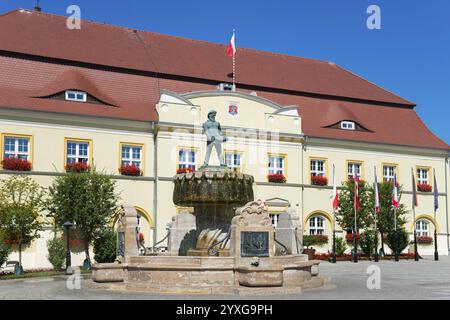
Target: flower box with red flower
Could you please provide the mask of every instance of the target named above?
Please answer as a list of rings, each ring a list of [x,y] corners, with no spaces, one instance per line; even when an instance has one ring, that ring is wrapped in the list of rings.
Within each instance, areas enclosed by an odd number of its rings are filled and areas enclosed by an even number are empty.
[[[311,176],[311,183],[314,185],[322,186],[326,186],[328,184],[328,180],[327,177],[323,176]]]
[[[139,233],[139,241],[140,243],[144,243],[145,240],[144,235],[143,233]]]
[[[329,239],[327,235],[319,234],[313,236],[315,237],[318,244],[320,245],[327,244]]]
[[[195,172],[195,169],[191,168],[180,168],[178,169],[177,170],[177,174],[182,174]]]
[[[422,244],[432,244],[433,242],[433,238],[429,236],[417,236],[417,243]]]
[[[428,184],[424,183],[418,183],[417,186],[417,190],[421,192],[431,192],[432,190],[432,186]]]
[[[349,242],[353,242],[354,240],[354,234],[352,233],[347,233],[345,239],[346,237],[346,241]],[[360,238],[360,234],[358,232],[356,235],[356,238],[359,242]]]
[[[268,177],[268,181],[272,183],[286,183],[286,177],[282,174],[269,174]]]
[[[2,166],[4,170],[19,171],[31,171],[32,166],[30,161],[29,163],[29,161],[25,159],[13,158],[7,158],[2,161]]]
[[[77,173],[85,173],[89,172],[91,168],[90,167],[87,163],[81,162],[74,162],[76,163],[71,163],[66,165],[65,170],[66,168],[66,172]]]
[[[140,176],[142,175],[142,171],[139,167],[134,164],[129,164],[125,165],[122,165],[119,171],[122,175],[129,176]]]

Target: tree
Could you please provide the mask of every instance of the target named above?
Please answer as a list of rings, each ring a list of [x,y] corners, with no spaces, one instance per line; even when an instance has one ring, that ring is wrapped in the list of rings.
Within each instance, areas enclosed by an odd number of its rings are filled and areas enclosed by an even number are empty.
[[[94,260],[98,263],[111,263],[115,261],[117,253],[117,234],[112,230],[104,230],[94,241]]]
[[[82,238],[86,258],[85,263],[90,266],[91,259],[90,258],[89,247],[92,242],[104,229],[112,220],[118,208],[118,196],[115,191],[115,182],[109,177],[94,170],[92,172],[82,173],[78,173],[72,172],[56,178],[49,190],[49,195],[46,207],[58,226],[60,226],[67,221],[72,221],[76,223],[76,227]]]
[[[47,258],[54,268],[55,272],[61,270],[65,262],[66,254],[66,243],[60,238],[56,237],[52,239],[47,241],[48,254]]]
[[[355,181],[352,178],[344,183],[343,189],[339,193],[339,207],[336,212],[336,220],[343,230],[353,230],[355,225],[354,193],[355,187]],[[360,208],[356,214],[357,228],[359,230],[363,230],[372,225],[373,221],[373,217],[372,213],[374,200],[373,199],[373,195],[368,184],[364,181],[360,181],[359,184],[359,192],[358,192]]]
[[[381,237],[381,249],[384,253],[384,243],[385,239],[394,229],[394,208],[392,204],[393,196],[393,183],[389,182],[383,182],[378,184],[379,193],[380,211],[377,215],[377,229]],[[397,229],[403,228],[406,222],[406,218],[405,216],[407,212],[404,204],[400,204],[398,209],[396,210],[397,220]],[[401,202],[402,192],[402,186],[399,186],[398,189],[399,199],[399,203]],[[372,187],[372,194],[374,192]]]
[[[0,182],[0,228],[1,236],[8,244],[17,244],[19,252],[19,272],[22,273],[22,248],[24,244],[28,244],[39,237],[39,233],[42,229],[43,223],[39,213],[41,208],[42,202],[45,192],[34,180],[29,177],[14,175],[9,178]]]
[[[408,235],[405,229],[403,228],[399,228],[395,231],[396,230],[391,230],[388,235],[387,241],[390,248],[393,252],[397,252],[400,253],[408,246],[409,242]]]

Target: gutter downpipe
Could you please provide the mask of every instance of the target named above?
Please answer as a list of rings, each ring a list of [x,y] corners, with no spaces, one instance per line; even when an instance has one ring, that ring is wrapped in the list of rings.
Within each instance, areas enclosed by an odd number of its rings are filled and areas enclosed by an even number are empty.
[[[153,244],[157,244],[158,216],[157,218],[158,202],[157,198],[158,196],[158,128],[155,122],[153,122],[153,129],[154,151],[154,176],[153,199],[153,221],[154,225],[153,240]]]
[[[449,160],[450,158],[450,151],[449,153],[445,159],[445,189],[446,195],[445,193],[446,205],[446,215],[447,235],[447,245],[448,253],[450,256],[450,242],[449,223],[449,207],[448,188],[448,174],[449,174],[448,170],[450,162]]]
[[[303,235],[305,226],[304,225],[304,191],[305,189],[304,184],[305,186],[304,177],[304,152],[306,151],[307,137],[308,136],[304,136],[304,137],[301,148],[301,172],[302,176],[301,181],[302,185],[301,190],[301,217],[302,233],[302,237]]]

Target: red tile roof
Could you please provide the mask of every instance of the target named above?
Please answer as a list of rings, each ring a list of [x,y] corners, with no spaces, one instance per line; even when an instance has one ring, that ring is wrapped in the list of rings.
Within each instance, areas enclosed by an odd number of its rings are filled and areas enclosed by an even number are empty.
[[[99,69],[87,65],[69,66],[65,63],[42,61],[24,58],[0,56],[0,107],[7,108],[26,109],[144,121],[157,121],[157,115],[154,106],[158,102],[161,88],[178,93],[207,90],[214,90],[217,82],[229,82],[230,62],[225,53],[225,46],[221,45],[140,31],[83,21],[81,30],[69,31],[65,26],[65,18],[48,14],[22,10],[17,10],[0,16],[0,50],[51,58],[55,58],[106,66],[110,69]],[[282,105],[298,105],[302,120],[302,130],[309,136],[450,150],[450,146],[431,133],[413,109],[414,104],[382,89],[332,64],[325,62],[239,48],[239,84],[253,87],[260,96]],[[37,98],[54,94],[67,89],[83,89],[109,105],[87,104]],[[338,130],[326,127],[343,120],[354,120],[371,132]],[[109,67],[116,67],[149,72],[158,71],[158,78],[148,74],[121,71]]]

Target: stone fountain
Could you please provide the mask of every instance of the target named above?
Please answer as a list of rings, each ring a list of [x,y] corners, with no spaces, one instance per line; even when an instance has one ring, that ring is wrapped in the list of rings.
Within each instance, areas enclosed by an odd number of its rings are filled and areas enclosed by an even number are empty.
[[[254,201],[253,185],[254,181],[252,176],[228,171],[222,157],[221,144],[227,140],[222,134],[219,123],[215,121],[215,112],[211,111],[204,126],[207,137],[207,149],[204,166],[194,173],[177,174],[174,178],[173,200],[176,205],[194,208],[193,214],[185,212],[174,217],[169,233],[169,252],[147,256],[139,255],[138,244],[136,240],[137,212],[132,206],[125,206],[119,217],[118,239],[119,257],[116,263],[108,264],[96,264],[92,266],[94,282],[90,283],[92,287],[106,289],[172,293],[235,294],[265,294],[298,293],[305,289],[323,287],[332,287],[328,281],[318,276],[319,261],[309,260],[307,255],[301,254],[301,232],[295,212],[290,209],[280,217],[280,229],[274,230],[270,217],[262,201]],[[209,159],[213,146],[216,150],[220,161],[220,166],[209,166]],[[276,243],[275,234],[285,243]]]

